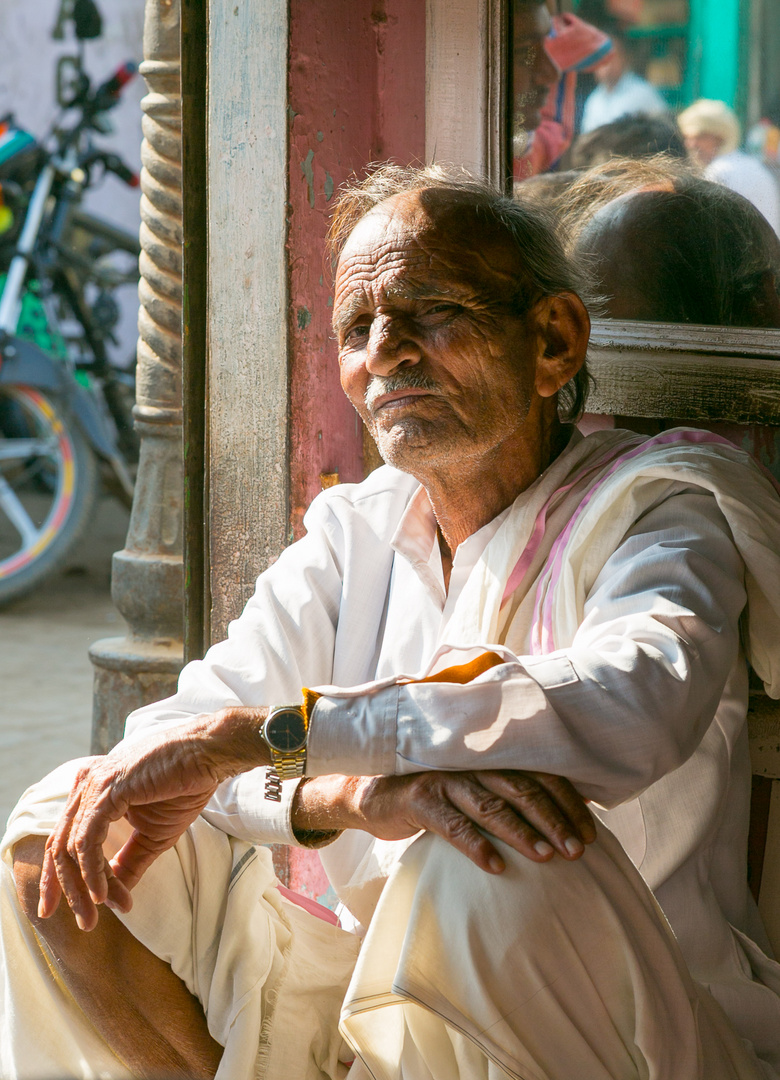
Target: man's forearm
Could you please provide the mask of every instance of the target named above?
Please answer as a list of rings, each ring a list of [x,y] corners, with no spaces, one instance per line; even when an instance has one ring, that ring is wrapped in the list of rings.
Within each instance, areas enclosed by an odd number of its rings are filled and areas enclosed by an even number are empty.
[[[360,828],[359,808],[361,791],[371,778],[330,775],[309,781],[305,778],[298,786],[293,798],[291,820],[294,832],[300,840],[306,833],[325,833],[338,832],[348,828]]]
[[[400,776],[355,777],[321,776],[299,785],[292,807],[293,825],[302,843],[314,837],[313,847],[327,841],[344,828],[359,829],[383,840],[405,840],[424,830],[438,834],[487,872],[500,873],[505,866],[490,837],[500,838],[532,861],[548,861],[556,851],[566,859],[577,859],[596,836],[592,818],[581,797],[565,779],[547,774],[505,771],[483,772],[439,772]]]

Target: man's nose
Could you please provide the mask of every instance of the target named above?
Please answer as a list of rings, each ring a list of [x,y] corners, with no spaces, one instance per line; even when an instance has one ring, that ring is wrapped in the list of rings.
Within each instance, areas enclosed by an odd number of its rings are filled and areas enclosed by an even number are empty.
[[[366,349],[366,367],[373,373],[387,374],[400,367],[416,364],[421,359],[421,350],[408,320],[401,316],[378,315],[374,318],[370,328]]]
[[[556,83],[560,76],[561,70],[556,63],[548,53],[544,45],[537,50],[536,59],[536,63],[534,69],[534,78],[537,85],[549,88]]]

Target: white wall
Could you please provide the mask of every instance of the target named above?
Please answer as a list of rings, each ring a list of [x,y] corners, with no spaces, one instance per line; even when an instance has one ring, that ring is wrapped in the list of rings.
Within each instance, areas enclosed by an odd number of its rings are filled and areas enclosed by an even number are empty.
[[[45,135],[57,112],[55,93],[55,65],[59,55],[77,53],[71,22],[66,25],[66,35],[63,41],[53,41],[51,34],[57,19],[61,0],[0,0],[0,116],[13,112],[19,125],[38,137]],[[137,65],[142,59],[144,0],[97,0],[103,17],[103,36],[84,43],[84,66],[96,86],[124,62],[132,59]],[[96,142],[121,156],[135,172],[140,170],[141,116],[139,104],[145,92],[144,80],[138,74],[124,89],[120,103],[109,115],[116,131],[109,136],[96,136]],[[139,227],[139,188],[129,188],[115,177],[108,177],[88,193],[84,205],[91,212],[136,234]],[[135,352],[137,300],[132,289],[122,298],[123,316],[120,326],[121,344],[116,354],[123,361]]]

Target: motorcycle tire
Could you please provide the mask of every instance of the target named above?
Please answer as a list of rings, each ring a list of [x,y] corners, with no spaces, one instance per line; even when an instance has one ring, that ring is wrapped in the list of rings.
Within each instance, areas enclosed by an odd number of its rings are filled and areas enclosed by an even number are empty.
[[[61,565],[87,526],[99,487],[98,463],[78,423],[63,402],[33,386],[0,384],[0,607],[34,590]],[[51,481],[50,490],[43,489],[39,481],[42,471]]]

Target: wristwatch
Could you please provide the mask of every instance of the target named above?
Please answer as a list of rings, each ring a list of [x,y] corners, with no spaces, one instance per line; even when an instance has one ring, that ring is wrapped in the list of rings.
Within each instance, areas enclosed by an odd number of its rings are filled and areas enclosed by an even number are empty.
[[[301,705],[285,705],[271,708],[263,724],[261,735],[270,749],[273,763],[266,771],[265,798],[275,801],[281,801],[281,784],[283,780],[303,777],[305,767],[308,724],[306,712]]]

